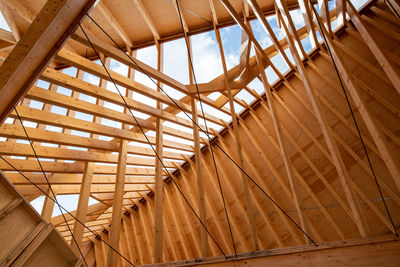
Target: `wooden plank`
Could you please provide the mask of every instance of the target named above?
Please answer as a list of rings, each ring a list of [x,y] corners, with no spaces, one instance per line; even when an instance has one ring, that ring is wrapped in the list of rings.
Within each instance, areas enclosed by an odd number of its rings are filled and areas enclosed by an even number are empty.
[[[285,248],[281,248],[256,252],[239,254],[238,257],[231,257],[235,259],[229,262],[223,256],[192,260],[174,262],[165,264],[166,267],[179,266],[191,266],[196,264],[204,266],[231,266],[234,264],[239,267],[250,266],[291,266],[289,265],[301,266],[342,265],[351,264],[357,266],[389,266],[396,262],[400,261],[400,256],[397,252],[400,247],[400,242],[395,238],[391,236],[376,236],[378,237],[360,239],[348,240],[346,242],[340,241],[322,243],[317,247],[309,245]],[[148,265],[152,267],[156,265]]]
[[[127,157],[127,148],[128,140],[121,140],[119,155],[118,165],[117,178],[115,186],[115,194],[113,203],[112,222],[110,236],[110,243],[109,243],[111,247],[118,248],[120,237],[121,220],[122,212],[122,207],[124,191],[124,186],[126,169]],[[107,261],[107,267],[111,267],[115,266],[117,262],[118,256],[114,251],[110,249],[108,254]]]
[[[163,93],[159,92],[137,82],[114,71],[108,70],[115,83],[131,90],[169,105],[175,110],[180,111],[176,106],[175,103],[179,105],[185,112],[190,112],[190,106],[183,101],[175,99],[174,102]],[[63,49],[58,54],[57,59],[70,65],[86,71],[103,79],[111,81],[107,73],[103,67],[89,60]],[[42,78],[50,82],[69,87],[74,85],[67,81],[74,80],[65,75],[57,73],[57,74],[50,77],[48,75],[51,70],[47,69],[43,74]],[[85,84],[86,87],[99,89],[90,84],[80,81],[75,81],[77,88],[70,88],[74,90],[80,90],[78,84]],[[206,118],[220,125],[219,119],[206,113]],[[131,99],[127,98],[128,104],[132,105],[133,109],[138,108],[134,106],[144,107],[149,106],[142,103],[142,105],[133,105],[129,103],[139,103],[136,101],[131,102]],[[94,96],[93,93],[87,93],[96,97],[103,98],[102,95],[105,94],[104,90],[99,90],[102,92],[96,92]],[[120,105],[122,103],[120,98],[115,97],[115,94],[109,94],[108,92],[107,97],[114,96],[114,100],[110,102],[119,101]],[[149,111],[142,111],[145,113],[149,113]],[[59,77],[65,78],[61,80]]]
[[[7,216],[11,211],[22,203],[22,199],[20,198],[15,198],[13,201],[6,206],[0,210],[0,220]]]
[[[163,261],[163,197],[164,193],[163,170],[163,164],[165,164],[163,161],[163,121],[159,117],[156,121],[156,147],[155,170],[156,173],[155,178],[155,186],[154,191],[155,195],[154,222],[154,263],[159,263]],[[162,45],[157,45],[157,71],[163,71],[164,54]],[[161,110],[163,109],[163,105],[159,102],[157,102],[157,108]],[[162,86],[160,82],[157,86]],[[160,87],[156,89],[160,92]]]
[[[119,129],[114,127],[106,126],[101,124],[89,122],[82,120],[74,118],[67,117],[53,113],[41,111],[35,109],[22,106],[19,106],[18,111],[22,119],[28,120],[64,128],[74,129],[75,130],[110,136],[116,138],[124,138],[131,141],[135,141],[147,144],[147,140],[143,136],[142,134],[137,133],[127,130]],[[176,149],[180,149],[186,151],[192,152],[193,150],[191,146],[187,145],[177,142],[168,140],[164,142],[164,146]],[[148,137],[151,143],[155,144],[155,137]],[[15,111],[11,113],[11,117],[16,117]]]
[[[291,53],[295,60],[298,71],[302,77],[303,84],[314,111],[333,160],[334,165],[340,178],[343,187],[358,227],[361,236],[367,236],[368,231],[368,227],[362,214],[359,202],[350,184],[350,178],[337,144],[334,139],[331,131],[326,121],[325,115],[321,110],[320,104],[317,100],[315,92],[310,82],[304,66],[301,60],[293,41],[292,36],[294,35],[295,29],[287,7],[285,2],[278,0],[276,2],[278,6],[280,13],[279,13],[283,28],[285,30]]]
[[[130,48],[134,46],[128,35],[120,24],[117,19],[111,12],[103,1],[99,1],[97,5],[96,4],[96,9],[100,12],[107,22],[121,38],[125,43],[127,48],[128,47]]]
[[[349,7],[347,11],[350,16],[351,21],[352,21],[363,39],[388,77],[391,81],[395,89],[400,93],[400,77],[393,63],[385,53],[383,49],[379,46],[375,39],[372,35],[365,22],[353,5],[350,1],[346,0]]]
[[[26,92],[36,80],[40,74],[50,62],[61,47],[66,41],[79,23],[94,4],[95,0],[89,0],[83,1],[75,0],[63,1],[60,0],[56,1],[48,1],[44,6],[34,21],[2,65],[0,67],[0,93],[2,100],[0,107],[0,124],[2,124],[15,105],[19,102]]]
[[[329,9],[328,0],[318,0],[318,6],[320,11],[320,15],[325,26],[328,29],[329,33],[332,33],[331,22],[330,14],[329,13]]]
[[[259,70],[266,95],[271,115],[275,130],[277,136],[280,149],[281,155],[283,159],[286,171],[290,185],[293,196],[293,200],[301,223],[302,229],[305,233],[309,233],[309,227],[306,215],[303,209],[301,202],[301,195],[299,190],[297,190],[297,184],[295,179],[294,168],[291,161],[289,155],[286,141],[282,135],[281,130],[281,124],[276,109],[276,100],[272,97],[271,88],[268,82],[267,77],[265,73],[265,66],[262,65],[260,57],[258,53],[256,53],[256,57],[258,62]],[[309,238],[304,234],[304,239],[307,244],[310,243]]]
[[[207,227],[206,216],[205,202],[204,193],[204,185],[202,169],[201,160],[202,154],[200,148],[200,141],[199,128],[196,126],[199,125],[198,116],[198,110],[197,108],[198,100],[191,98],[192,116],[192,123],[194,140],[195,164],[196,164],[195,169],[197,192],[198,213],[201,221],[204,223],[205,227]],[[208,235],[204,227],[200,227],[201,251],[202,257],[208,257]],[[189,80],[191,86],[194,82],[194,71],[192,68],[191,60],[193,57],[193,52],[191,44],[191,40],[189,36],[186,40],[189,47],[190,59],[188,54]]]
[[[76,218],[74,223],[73,232],[76,242],[71,242],[72,249],[75,253],[79,253],[79,250],[82,246],[82,241],[84,230],[84,225],[81,225],[86,223],[87,210],[89,201],[89,197],[91,190],[91,186],[93,174],[93,163],[91,162],[86,163],[82,181],[79,196],[77,211]]]
[[[43,146],[35,146],[35,151],[39,157],[57,159],[69,160],[73,160],[87,162],[118,163],[118,158],[116,155],[112,155],[108,153],[95,152],[89,151],[83,151],[72,149],[55,148],[51,147]],[[13,144],[7,143],[0,147],[0,154],[5,155],[9,155],[31,157],[35,156],[30,145],[20,144]],[[127,160],[127,164],[131,165],[142,166],[147,166],[154,167],[154,161],[153,159],[138,157],[129,156]],[[174,167],[170,161],[165,161],[165,166],[169,168],[173,168]]]
[[[3,17],[7,24],[11,30],[11,32],[14,37],[16,41],[19,41],[22,35],[22,34],[18,28],[18,27],[12,15],[11,15],[9,7],[6,4],[4,0],[0,1],[0,10]]]
[[[51,220],[54,209],[55,202],[54,201],[57,195],[57,191],[53,189],[54,195],[54,197],[50,190],[50,189],[44,191],[52,198],[54,199],[52,200],[47,196],[45,196],[45,200],[43,206],[41,214],[44,219],[48,222],[52,221]],[[42,178],[43,180],[45,179],[42,174]],[[58,207],[57,208],[58,210]]]
[[[352,97],[355,102],[360,113],[387,167],[392,176],[393,179],[399,190],[400,188],[400,165],[386,137],[382,131],[378,126],[376,119],[369,109],[367,103],[367,99],[360,93],[358,88],[354,84],[350,72],[343,62],[342,58],[339,55],[335,44],[330,36],[326,34],[327,32],[325,28],[321,24],[322,28],[318,23],[319,30],[324,33],[332,55],[334,62],[333,62],[337,67],[341,77],[349,90]]]
[[[100,150],[104,152],[109,151],[115,152],[119,150],[119,143],[115,141],[107,141],[84,137],[63,133],[55,132],[32,128],[29,128],[29,135],[30,139],[34,142],[38,142],[53,143],[61,145],[69,146],[73,146],[87,148],[91,149]],[[0,128],[0,136],[17,139],[25,139],[26,136],[21,126],[8,124],[3,124]],[[145,148],[133,145],[128,145],[128,153],[131,154],[146,156],[154,156],[154,152],[149,148]],[[164,153],[165,158],[179,160],[181,160],[181,155],[178,153],[166,151]]]
[[[136,64],[131,61],[126,54],[113,46],[107,44],[99,40],[99,39],[89,32],[86,32],[89,38],[96,50],[108,56],[113,58],[126,65],[138,71],[147,73],[151,78],[158,80],[167,85],[181,92],[186,94],[187,92],[186,86],[179,82],[159,71],[142,62],[137,59],[133,59],[136,63]],[[73,34],[72,37],[73,39],[85,45],[90,46],[89,42],[83,34],[79,31]]]
[[[153,35],[155,40],[159,40],[160,39],[160,35],[149,13],[145,7],[142,1],[143,0],[132,0],[132,1],[135,5],[137,9],[141,15],[148,27],[151,31]]]
[[[310,39],[311,44],[313,48],[315,47],[319,47],[319,43],[316,34],[315,28],[313,22],[313,16],[312,12],[310,8],[310,2],[306,0],[299,0],[299,6],[308,32],[308,36]],[[346,1],[344,0],[337,0],[336,3],[340,1]],[[343,13],[344,15],[345,17],[345,13]]]
[[[214,30],[218,44],[221,57],[221,60],[225,77],[226,85],[228,96],[230,109],[232,120],[233,128],[236,139],[235,145],[236,151],[236,159],[239,163],[240,169],[244,170],[242,149],[241,145],[239,132],[238,127],[237,117],[233,101],[232,91],[229,85],[228,80],[227,68],[225,58],[222,42],[219,30],[215,28]],[[254,221],[254,217],[252,203],[252,199],[250,195],[248,180],[243,171],[241,173],[242,185],[245,197],[247,211],[247,215],[250,225],[250,230],[251,228],[253,250],[259,250],[259,246]]]
[[[282,47],[280,43],[266,19],[261,9],[257,3],[256,0],[250,0],[248,1],[259,22],[260,22],[263,27],[265,31],[272,41],[275,47],[280,54],[283,58],[290,69],[294,67],[293,65],[288,58]]]

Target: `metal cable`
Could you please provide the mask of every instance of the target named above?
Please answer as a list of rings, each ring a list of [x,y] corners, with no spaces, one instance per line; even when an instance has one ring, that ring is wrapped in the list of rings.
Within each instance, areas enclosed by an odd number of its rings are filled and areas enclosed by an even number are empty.
[[[190,64],[190,69],[193,75],[194,80],[196,88],[198,98],[203,117],[204,122],[210,149],[211,155],[212,155],[213,163],[217,179],[222,200],[225,214],[230,234],[231,240],[235,255],[237,258],[237,253],[234,239],[230,221],[225,200],[217,166],[212,146],[206,119],[201,98],[195,73],[187,38],[189,38],[184,28],[182,17],[178,0],[175,0],[176,2],[178,12],[182,30],[184,34],[184,37]]]
[[[134,119],[137,125],[151,148],[159,161],[160,162],[167,173],[169,177],[173,182],[182,196],[185,201],[188,205],[199,221],[223,255],[224,255],[226,259],[228,258],[213,236],[211,234],[203,222],[197,214],[186,197],[185,196],[180,188],[174,179],[158,154],[151,143],[140,124],[127,103],[124,96],[123,96],[114,80],[106,67],[103,62],[100,58],[100,56],[95,48],[81,25],[79,23],[79,26],[82,31],[99,59],[102,65],[110,79],[111,80],[122,99],[126,107],[129,111],[131,115]]]
[[[43,174],[47,184],[53,196],[63,218],[72,237],[74,242],[78,249],[81,256],[87,267],[88,267],[88,265],[79,246],[65,217],[62,211],[59,203],[56,198],[56,196],[53,190],[45,172],[37,154],[32,142],[29,136],[21,118],[15,106],[14,108],[15,112],[22,127],[24,131],[26,137],[34,153],[36,159],[40,167],[41,171]]]
[[[61,205],[62,204],[58,204],[60,208],[61,208],[69,215],[75,220],[77,221],[88,230],[95,236],[107,245],[107,246],[118,254],[125,260],[134,267],[135,267],[135,265],[122,255],[115,249],[110,245],[99,235],[88,227],[75,216]],[[8,161],[1,155],[0,154],[0,158],[10,166],[13,170],[17,172],[27,180],[33,185],[47,197],[52,201],[56,203],[57,199],[53,198],[35,183],[31,180],[19,170]]]
[[[370,168],[376,185],[384,205],[386,212],[393,227],[396,237],[399,236],[395,225],[391,215],[388,208],[380,186],[377,179],[372,163],[362,136],[349,99],[342,80],[341,75],[340,75],[335,61],[325,35],[323,31],[321,30],[321,34],[324,40],[326,46],[329,53],[335,69],[335,71],[339,79],[341,87],[345,97],[348,106],[355,126],[357,130],[358,135],[367,159]],[[322,25],[321,25],[319,16],[316,11],[310,0],[311,5],[319,26],[319,28],[322,29]]]
[[[163,88],[157,84],[154,80],[130,55],[126,53],[118,43],[98,24],[90,15],[86,14],[92,21],[120,50],[122,52],[140,69],[142,73],[143,73],[163,92],[177,107],[179,109],[197,126],[203,133],[209,136],[200,126],[199,124],[195,122],[171,96],[163,90]],[[212,143],[218,147],[228,158],[236,166],[256,185],[267,198],[271,200],[273,204],[279,208],[299,230],[316,246],[317,246],[316,242],[288,215],[262,188],[262,187],[257,184],[254,179],[253,179],[233,160],[220,146],[215,139],[211,139]]]

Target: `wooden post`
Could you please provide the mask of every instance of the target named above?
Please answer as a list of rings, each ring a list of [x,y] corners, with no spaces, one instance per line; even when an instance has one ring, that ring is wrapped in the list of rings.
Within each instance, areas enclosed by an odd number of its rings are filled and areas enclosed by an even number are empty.
[[[282,135],[280,121],[275,108],[275,101],[273,97],[272,98],[271,88],[268,82],[265,72],[265,68],[262,63],[260,56],[258,52],[256,52],[256,59],[264,88],[266,95],[270,111],[271,111],[271,116],[278,139],[281,154],[283,159],[287,174],[293,196],[294,203],[301,223],[302,228],[304,232],[309,233],[309,229],[306,217],[303,210],[301,203],[300,190],[298,190],[298,186],[295,178],[294,169],[290,158],[287,149],[285,139]],[[305,234],[304,236],[305,241],[308,245],[310,242],[309,238]]]
[[[360,205],[356,196],[350,183],[350,178],[340,153],[339,148],[332,135],[331,129],[327,123],[324,114],[321,110],[321,108],[310,82],[302,61],[297,51],[291,36],[294,36],[296,31],[295,29],[285,2],[281,0],[276,0],[280,12],[278,12],[278,21],[280,18],[283,29],[286,33],[286,39],[289,45],[290,50],[295,61],[297,69],[303,79],[302,80],[304,86],[315,113],[317,119],[330,152],[335,166],[343,187],[346,196],[350,206],[361,236],[367,236],[367,225],[363,216]]]
[[[318,5],[320,10],[321,16],[322,19],[326,28],[328,29],[329,33],[332,33],[330,17],[329,13],[328,0],[318,0]]]
[[[312,47],[319,47],[319,43],[317,39],[316,33],[313,22],[313,15],[310,8],[309,9],[310,3],[310,2],[306,0],[299,0],[299,5],[308,33]],[[339,0],[335,2],[342,1],[346,1],[344,0]]]
[[[223,49],[222,42],[219,30],[214,25],[214,29],[219,47],[221,58],[225,79],[225,85],[227,90],[232,120],[234,132],[236,139],[235,145],[237,158],[240,162],[238,164],[243,171],[244,168],[243,161],[243,157],[240,140],[237,118],[233,102],[233,98],[230,85],[229,84],[229,80],[225,58]],[[247,178],[241,170],[241,175],[243,188],[246,201],[247,215],[250,225],[251,232],[252,236],[252,242],[254,251],[259,250],[259,246],[254,221],[253,211],[251,198],[248,186],[248,182]]]
[[[54,208],[55,202],[49,198],[50,197],[45,196],[45,200],[43,206],[43,208],[41,214],[44,219],[48,222],[52,221],[51,220]],[[52,196],[50,189],[48,191],[48,195],[54,198],[57,196],[57,192],[53,189],[55,196]]]
[[[77,244],[72,240],[72,248],[77,254],[79,251],[80,246],[81,248],[84,230],[84,226],[78,222],[78,220],[84,224],[86,223],[87,210],[88,206],[89,199],[93,174],[93,168],[94,162],[87,162],[86,164],[81,184],[80,192],[77,210],[75,222],[74,223],[73,234],[77,243]]]
[[[202,222],[207,226],[206,221],[206,214],[204,192],[204,186],[202,172],[201,158],[202,154],[200,148],[200,142],[199,131],[198,124],[199,126],[198,117],[197,101],[195,98],[191,98],[192,117],[193,121],[192,125],[193,129],[195,159],[195,169],[196,176],[198,205],[199,215]],[[201,242],[201,247],[202,257],[208,257],[208,236],[205,228],[201,226],[200,228]],[[189,71],[189,81],[192,86],[194,82],[193,73],[194,71],[191,64],[190,58],[193,59],[192,54],[192,50],[191,41],[190,37],[187,37],[187,43],[189,47],[188,63]]]
[[[163,261],[163,182],[163,166],[162,162],[163,158],[163,122],[160,118],[156,118],[156,151],[158,155],[155,159],[155,169],[156,173],[155,178],[155,203],[154,228],[154,263],[159,263]],[[163,66],[163,46],[157,43],[158,58],[157,65],[157,70],[162,72]],[[157,101],[157,108],[162,112],[163,106],[161,102]],[[162,85],[158,80],[157,85],[157,91],[161,91],[160,88]]]
[[[120,231],[121,225],[121,221],[123,202],[124,188],[126,167],[127,157],[127,150],[128,140],[120,140],[120,148],[118,158],[118,163],[116,179],[113,205],[112,216],[112,220],[110,236],[110,243],[109,243],[111,247],[118,248],[119,244]],[[110,248],[108,252],[107,263],[107,267],[113,267],[117,265],[118,255]]]

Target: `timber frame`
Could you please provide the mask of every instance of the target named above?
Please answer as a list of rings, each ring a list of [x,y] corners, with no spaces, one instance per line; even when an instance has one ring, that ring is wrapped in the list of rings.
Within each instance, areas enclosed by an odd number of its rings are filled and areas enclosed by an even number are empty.
[[[0,30],[0,171],[12,182],[15,189],[29,201],[45,197],[41,214],[45,222],[51,223],[70,245],[77,256],[83,255],[85,264],[92,266],[126,266],[150,264],[157,266],[229,266],[279,264],[283,266],[332,263],[331,258],[343,264],[351,260],[360,265],[388,265],[398,261],[400,218],[400,42],[399,0],[370,0],[357,9],[351,0],[200,0],[158,0],[44,1],[0,0],[0,11],[12,31]],[[196,35],[211,34],[222,72],[207,82],[197,82]],[[168,71],[170,42],[183,42],[186,68],[187,82],[183,82]],[[233,24],[242,33],[237,65],[231,66],[224,34]],[[53,197],[79,194],[76,211],[53,217]],[[151,63],[140,60],[142,51],[153,53],[155,60]],[[90,199],[97,200],[96,204],[88,205]],[[144,76],[154,82],[144,82]],[[267,37],[263,43],[259,36]]]

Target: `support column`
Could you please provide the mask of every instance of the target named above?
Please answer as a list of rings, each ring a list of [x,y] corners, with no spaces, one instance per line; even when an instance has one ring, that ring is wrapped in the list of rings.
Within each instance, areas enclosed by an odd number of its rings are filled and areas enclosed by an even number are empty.
[[[118,248],[119,244],[120,233],[122,212],[124,191],[125,176],[126,170],[127,154],[127,150],[128,140],[121,140],[118,158],[118,162],[116,179],[115,186],[114,198],[113,202],[112,219],[110,237],[109,243],[111,247]],[[107,267],[112,267],[116,266],[119,255],[110,248],[108,252],[107,263]]]
[[[163,182],[163,166],[161,161],[163,160],[163,122],[160,118],[156,118],[156,151],[158,155],[155,159],[155,188],[154,192],[155,194],[154,235],[154,263],[159,263],[163,261]],[[163,48],[162,44],[157,43],[158,58],[157,65],[157,70],[162,72],[163,66]],[[159,101],[157,101],[157,108],[162,112],[163,104]],[[157,80],[157,91],[161,91],[160,88],[163,85]]]
[[[86,164],[81,184],[80,192],[77,210],[75,224],[74,222],[73,234],[77,243],[72,240],[72,248],[76,253],[80,252],[77,246],[78,243],[79,248],[81,247],[84,230],[84,226],[78,222],[78,220],[83,223],[86,223],[86,218],[89,199],[90,193],[93,174],[93,168],[94,162],[87,162]]]
[[[225,85],[227,90],[229,101],[234,133],[236,138],[235,146],[236,150],[237,159],[240,160],[238,164],[242,170],[244,169],[243,158],[238,127],[237,118],[233,102],[233,98],[231,90],[229,83],[229,79],[227,70],[223,48],[220,34],[219,29],[217,29],[214,24],[214,29],[219,47],[224,74],[225,80]],[[247,178],[241,170],[242,185],[246,202],[247,214],[250,226],[252,238],[253,250],[259,250],[259,246],[256,232],[255,228],[253,212],[252,203]]]
[[[45,199],[43,207],[41,214],[44,219],[48,222],[52,221],[51,220],[54,208],[55,202],[50,199],[49,197],[45,196]],[[58,196],[57,195],[57,193],[53,188],[53,191],[55,195],[54,197]],[[50,189],[48,191],[48,195],[52,197]]]
[[[204,192],[204,185],[202,173],[200,144],[199,129],[197,126],[199,125],[198,118],[197,100],[192,97],[191,100],[192,117],[193,121],[192,125],[193,127],[194,149],[195,155],[195,168],[197,187],[197,194],[199,214],[201,220],[207,228],[206,218],[206,214]],[[205,228],[200,225],[201,247],[202,257],[208,257],[208,236]],[[193,72],[190,60],[191,57],[193,60],[191,41],[190,37],[187,37],[187,43],[189,47],[190,58],[188,56],[189,80],[191,86],[194,82],[193,76]]]

